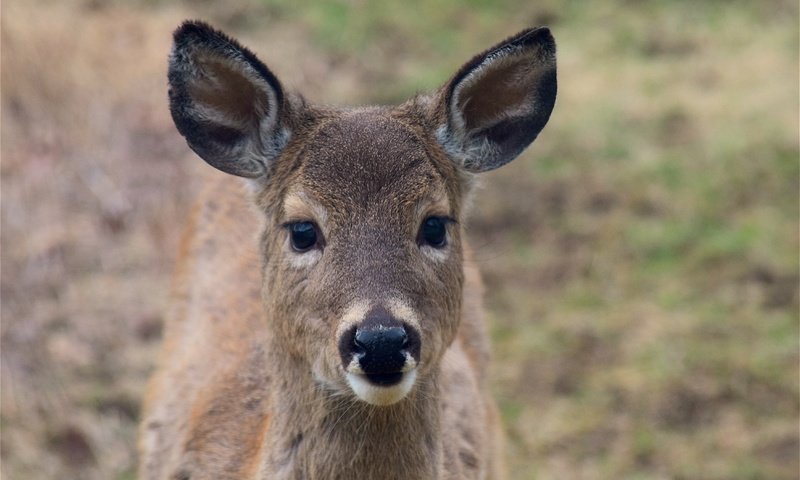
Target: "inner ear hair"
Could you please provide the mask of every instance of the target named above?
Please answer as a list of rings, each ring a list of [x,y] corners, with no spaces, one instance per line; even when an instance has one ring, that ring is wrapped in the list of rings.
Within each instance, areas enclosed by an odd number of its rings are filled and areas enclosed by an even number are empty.
[[[175,124],[191,148],[209,164],[227,173],[248,178],[260,178],[265,176],[272,162],[284,148],[290,136],[288,128],[288,109],[284,102],[283,90],[277,79],[255,55],[232,38],[202,22],[189,20],[176,30],[169,64],[170,108]]]
[[[198,55],[196,62],[198,69],[202,74],[196,81],[189,85],[189,92],[196,103],[195,108],[203,109],[206,117],[210,120],[222,123],[231,123],[231,127],[238,127],[243,130],[257,128],[261,119],[270,114],[270,110],[277,106],[270,104],[270,100],[266,92],[268,85],[264,84],[257,88],[258,78],[248,78],[242,71],[231,66],[227,58],[207,55]]]
[[[463,66],[445,87],[439,107],[446,110],[446,124],[437,134],[446,151],[467,170],[477,172],[494,169],[512,160],[533,141],[547,122],[555,102],[556,82],[555,44],[548,28],[526,30],[479,55]]]
[[[484,72],[477,72],[472,81],[465,79],[464,84],[454,92],[454,101],[457,105],[457,109],[464,118],[464,126],[467,133],[482,129],[493,124],[498,120],[511,117],[521,116],[529,112],[533,106],[530,101],[534,84],[533,68],[526,57],[518,55],[510,55],[498,60],[496,64]]]

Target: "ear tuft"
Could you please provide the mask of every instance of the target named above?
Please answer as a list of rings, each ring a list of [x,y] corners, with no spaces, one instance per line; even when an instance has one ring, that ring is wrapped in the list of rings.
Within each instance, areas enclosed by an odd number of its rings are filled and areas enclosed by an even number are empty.
[[[285,120],[287,108],[280,82],[253,53],[225,34],[200,21],[186,21],[173,33],[174,44],[169,60],[170,109],[177,128],[192,149],[209,164],[225,172],[244,177],[255,178],[265,175],[272,160],[278,156],[288,140],[289,134]]]
[[[444,122],[437,132],[438,139],[448,153],[468,171],[479,172],[495,169],[513,160],[534,140],[547,122],[554,106],[557,88],[555,50],[555,41],[547,27],[525,30],[475,57],[461,68],[440,92],[441,100],[438,107],[444,114]]]

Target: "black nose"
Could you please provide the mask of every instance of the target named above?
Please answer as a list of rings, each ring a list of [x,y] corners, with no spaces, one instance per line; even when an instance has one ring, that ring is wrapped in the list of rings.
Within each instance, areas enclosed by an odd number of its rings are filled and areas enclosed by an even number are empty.
[[[376,326],[378,327],[357,328],[354,338],[354,353],[358,359],[360,365],[366,374],[379,374],[400,372],[406,361],[406,355],[405,351],[408,346],[408,336],[404,327],[400,326],[390,327]]]
[[[415,328],[393,317],[388,311],[381,307],[375,307],[368,313],[360,324],[349,329],[339,340],[339,351],[345,370],[349,369],[353,360],[357,362],[359,368],[374,384],[389,385],[398,382],[402,377],[402,371],[410,357],[413,362],[419,362],[421,343],[420,336]]]

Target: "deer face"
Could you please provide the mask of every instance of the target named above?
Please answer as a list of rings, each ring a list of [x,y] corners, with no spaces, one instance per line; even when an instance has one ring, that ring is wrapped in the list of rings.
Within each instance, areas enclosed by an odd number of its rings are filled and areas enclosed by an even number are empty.
[[[458,220],[463,186],[455,168],[444,155],[432,153],[426,138],[383,110],[344,113],[326,120],[302,141],[286,182],[272,187],[283,191],[268,198],[280,198],[273,224],[265,233],[267,296],[271,309],[282,311],[276,318],[299,355],[309,360],[314,377],[328,389],[351,389],[360,398],[372,404],[390,404],[402,398],[413,385],[418,374],[424,374],[440,359],[445,347],[452,342],[458,323],[462,280],[461,235]]]
[[[388,405],[402,400],[420,380],[435,370],[458,332],[463,287],[462,232],[463,203],[472,174],[499,167],[517,156],[536,136],[549,118],[555,99],[555,66],[553,41],[547,29],[527,30],[471,60],[438,93],[397,107],[338,110],[310,107],[299,97],[286,97],[276,78],[254,55],[231,39],[201,23],[187,22],[175,34],[175,45],[170,60],[170,101],[174,121],[192,148],[214,168],[250,179],[266,224],[261,241],[267,325],[284,354],[304,364],[321,389],[353,395],[373,405]]]

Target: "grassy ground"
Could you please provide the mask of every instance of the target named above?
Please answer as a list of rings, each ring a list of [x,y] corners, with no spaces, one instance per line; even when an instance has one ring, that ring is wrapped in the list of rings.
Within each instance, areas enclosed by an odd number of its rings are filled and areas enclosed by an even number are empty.
[[[165,295],[177,236],[202,162],[192,156],[170,122],[166,107],[165,62],[171,31],[184,17],[205,17],[249,43],[286,83],[316,100],[334,103],[395,102],[414,92],[437,86],[472,54],[528,25],[550,24],[559,44],[559,100],[550,123],[531,150],[508,167],[487,175],[469,229],[486,282],[495,353],[493,386],[509,433],[508,458],[513,479],[800,479],[798,428],[798,218],[798,13],[796,1],[556,1],[486,0],[423,2],[245,0],[233,6],[199,2],[70,0],[29,2],[14,0],[2,4],[2,399],[2,476],[6,479],[48,478],[125,479],[135,477],[135,431],[142,389],[158,349]]]

